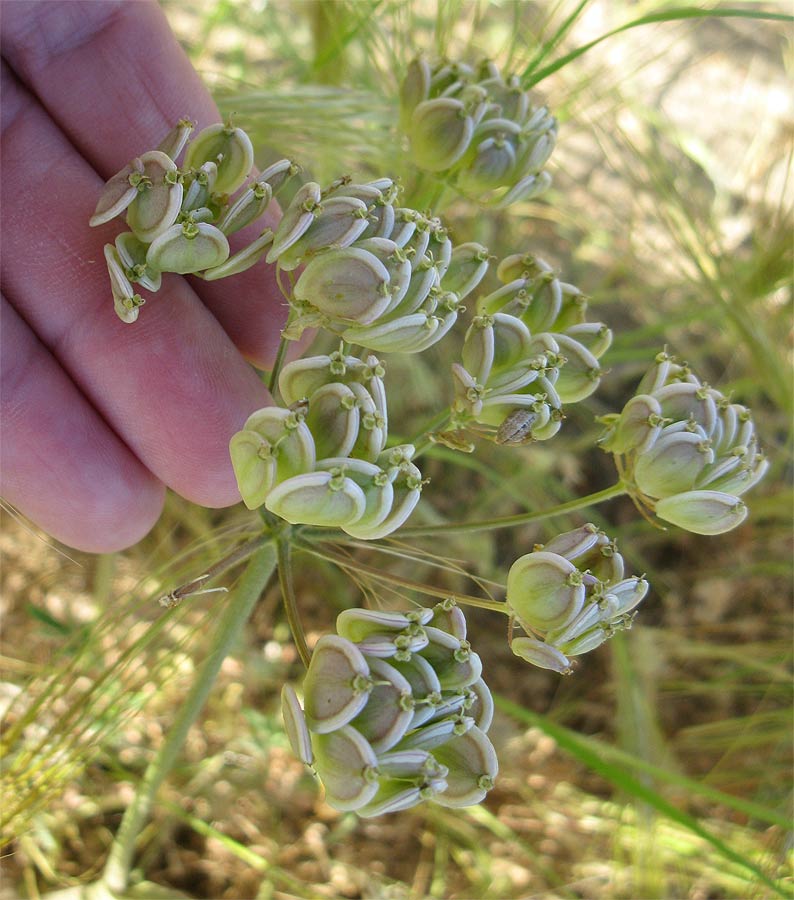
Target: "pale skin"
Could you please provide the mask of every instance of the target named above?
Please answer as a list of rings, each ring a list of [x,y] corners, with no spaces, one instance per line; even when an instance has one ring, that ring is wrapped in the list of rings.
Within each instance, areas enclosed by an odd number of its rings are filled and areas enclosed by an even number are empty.
[[[206,283],[197,278],[166,275],[159,293],[148,296],[137,323],[125,325],[115,315],[102,248],[124,228],[122,218],[91,230],[88,225],[104,181],[141,153],[156,146],[180,117],[191,117],[200,128],[220,120],[218,110],[172,34],[161,10],[150,0],[5,0],[0,9],[0,44],[2,51],[2,315],[0,333],[0,489],[3,499],[57,539],[79,550],[108,553],[133,545],[151,529],[161,512],[166,486],[193,502],[219,508],[239,501],[227,444],[251,412],[270,403],[270,396],[248,361],[267,368],[273,360],[286,310],[271,269],[262,263],[228,280]],[[232,252],[250,242],[278,214],[269,210],[265,218],[231,238]]]

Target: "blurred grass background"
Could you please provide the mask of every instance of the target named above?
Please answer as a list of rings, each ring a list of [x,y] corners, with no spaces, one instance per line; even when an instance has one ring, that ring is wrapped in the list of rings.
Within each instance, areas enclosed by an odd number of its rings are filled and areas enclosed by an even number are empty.
[[[482,807],[459,813],[429,806],[368,822],[337,813],[322,802],[312,777],[292,758],[281,730],[277,696],[284,680],[301,675],[275,587],[265,594],[244,643],[225,664],[212,702],[162,793],[154,821],[140,838],[139,870],[163,889],[201,898],[338,897],[437,897],[736,898],[790,896],[792,490],[791,486],[792,160],[791,26],[739,17],[683,20],[644,26],[611,38],[548,76],[532,89],[560,120],[560,138],[550,164],[554,189],[541,199],[488,216],[457,200],[444,213],[456,241],[481,240],[498,256],[529,250],[548,260],[592,298],[590,318],[608,321],[617,338],[605,361],[611,371],[594,398],[576,407],[552,444],[507,449],[481,444],[473,458],[435,447],[423,462],[431,483],[412,522],[422,524],[535,510],[605,487],[615,479],[611,459],[593,448],[595,415],[619,409],[662,344],[689,360],[700,375],[751,408],[773,466],[751,497],[749,521],[728,536],[705,538],[651,528],[626,501],[507,532],[413,543],[499,582],[512,560],[552,534],[591,518],[617,535],[631,571],[646,571],[653,588],[633,629],[583,659],[570,679],[522,666],[508,651],[500,620],[475,610],[469,629],[500,707],[492,736],[500,751],[501,779]],[[238,510],[208,512],[171,497],[157,529],[135,549],[114,557],[66,556],[8,515],[2,529],[4,630],[0,700],[8,746],[1,810],[6,822],[1,898],[32,897],[95,877],[130,794],[186,690],[221,595],[199,596],[164,614],[156,597],[197,575],[255,528],[255,517]],[[234,112],[265,160],[289,154],[315,179],[412,174],[396,129],[396,95],[402,69],[417,52],[467,59],[494,58],[505,72],[536,71],[579,46],[664,5],[639,2],[462,2],[458,0],[168,0],[164,11],[225,112]],[[449,398],[448,367],[460,343],[452,338],[449,347],[390,365],[392,435],[408,437]],[[337,568],[298,557],[296,586],[311,638],[328,629],[339,609],[362,602],[359,590]],[[462,576],[416,559],[356,550],[363,563],[451,589],[465,589]],[[788,12],[784,5],[746,3],[745,11]],[[384,586],[363,577],[361,587],[384,594]]]

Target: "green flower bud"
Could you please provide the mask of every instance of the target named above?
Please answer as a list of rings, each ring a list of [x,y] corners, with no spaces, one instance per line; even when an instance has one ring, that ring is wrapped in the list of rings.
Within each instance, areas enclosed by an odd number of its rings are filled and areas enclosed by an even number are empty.
[[[421,651],[428,645],[427,635],[423,632],[411,634],[407,631],[399,635],[393,632],[368,634],[356,644],[367,659],[388,659],[398,661],[402,659],[410,659],[412,655]]]
[[[268,510],[293,524],[303,524],[319,526],[345,526],[361,518],[366,508],[366,499],[362,490],[353,480],[343,475],[329,472],[313,472],[295,476],[280,483],[268,493],[265,503]]]
[[[218,123],[203,129],[189,145],[185,159],[184,167],[197,169],[207,162],[214,162],[218,167],[215,189],[218,193],[231,194],[244,183],[253,166],[254,158],[253,147],[249,137],[242,129]]]
[[[391,352],[414,353],[426,349],[428,337],[432,343],[441,323],[441,319],[420,312],[389,321],[367,326],[353,326],[341,333],[344,340],[380,352]]]
[[[567,336],[586,348],[598,360],[608,350],[612,343],[613,333],[607,326],[599,322],[585,322],[570,326],[564,331]]]
[[[356,382],[351,382],[350,388],[354,395],[360,416],[360,423],[356,440],[350,454],[351,456],[370,461],[374,461],[385,447],[387,438],[387,432],[386,421],[380,414],[371,395],[364,386]]]
[[[602,372],[596,357],[579,342],[565,334],[557,334],[555,337],[561,354],[565,357],[566,363],[559,369],[560,375],[554,385],[563,403],[573,403],[584,399],[592,394],[598,387]]]
[[[487,382],[489,386],[494,375],[505,375],[509,372],[514,372],[533,356],[533,351],[530,332],[521,320],[503,313],[496,313],[493,317],[494,339],[494,352],[491,372]]]
[[[562,651],[538,639],[521,636],[513,639],[510,646],[513,653],[528,662],[540,668],[552,670],[564,675],[571,674],[572,670],[570,661]]]
[[[740,496],[757,484],[764,476],[769,467],[769,461],[761,454],[750,454],[747,462],[742,457],[732,459],[738,459],[740,465],[732,467],[731,472],[726,472],[727,465],[721,470],[717,469],[712,473],[712,477],[705,477],[708,473],[708,469],[704,471],[695,486],[699,488],[707,488]],[[729,459],[722,462],[730,464],[733,460]]]
[[[494,748],[486,734],[474,725],[464,734],[447,741],[433,751],[433,757],[450,771],[446,777],[447,787],[443,792],[433,798],[435,802],[442,806],[454,808],[464,807],[481,802],[493,785],[498,773],[498,762]]]
[[[479,195],[504,185],[510,181],[516,166],[517,161],[515,145],[509,140],[503,132],[497,131],[495,135],[482,138],[475,132],[472,143],[473,156],[467,156],[464,166],[458,176],[457,187],[466,195]]]
[[[132,202],[136,197],[145,174],[143,160],[136,158],[122,169],[106,183],[99,198],[93,215],[89,221],[89,226],[94,227],[104,224],[122,213]]]
[[[176,161],[186,145],[195,127],[195,123],[187,118],[181,118],[158,146],[157,150],[168,156],[171,160]]]
[[[428,751],[418,750],[404,750],[378,754],[378,768],[382,775],[388,778],[404,780],[432,777],[444,777],[447,771],[444,767],[439,765]]]
[[[375,321],[389,305],[391,296],[388,289],[390,280],[388,270],[371,252],[354,247],[350,247],[340,250],[330,250],[316,257],[309,262],[295,285],[294,296],[297,301],[307,303],[336,320],[367,325]]]
[[[372,634],[391,631],[400,632],[408,628],[415,623],[410,614],[391,611],[360,609],[346,609],[337,616],[336,623],[336,629],[339,635],[351,641],[356,642],[360,641]],[[433,617],[432,610],[420,609],[419,624],[427,624]]]
[[[269,183],[260,177],[254,184],[241,194],[239,198],[228,208],[218,224],[218,228],[227,236],[245,227],[264,214],[272,198],[272,189]]]
[[[455,292],[462,300],[478,286],[487,273],[490,258],[487,248],[478,243],[471,242],[457,245],[453,250],[448,268],[444,275],[444,289]]]
[[[618,454],[622,454],[633,450],[640,454],[649,451],[653,446],[661,433],[663,420],[660,404],[653,395],[638,394],[628,402],[621,413],[599,441],[604,450]]]
[[[263,504],[271,489],[279,482],[314,468],[315,460],[314,442],[310,431],[302,421],[296,421],[291,411],[274,407],[269,407],[253,413],[246,422],[243,429],[235,434],[230,441],[230,454],[239,490],[244,502],[249,509],[255,509]]]
[[[208,207],[217,178],[217,165],[213,162],[206,162],[197,169],[184,178],[184,195],[181,208],[183,213],[189,212],[195,209]]]
[[[410,221],[413,226],[413,230],[405,242],[399,244],[406,255],[410,258],[413,270],[421,267],[428,268],[432,266],[434,260],[428,254],[431,232],[431,220],[424,216],[412,210],[401,210],[405,214],[412,213]]]
[[[686,421],[692,420],[703,428],[707,437],[713,432],[717,418],[717,409],[712,393],[705,389],[698,383],[680,382],[663,386],[654,392],[654,397],[660,404],[662,415],[673,422]]]
[[[147,245],[140,241],[130,232],[123,232],[115,239],[115,245],[121,264],[128,272],[131,278],[147,290],[155,292],[161,287],[161,273],[146,265]]]
[[[414,210],[409,208],[397,208],[395,211],[395,220],[393,225],[391,234],[387,235],[388,238],[396,243],[400,248],[404,248],[415,234],[417,230],[417,220],[421,218],[420,214]]]
[[[470,686],[480,679],[482,672],[482,664],[479,656],[468,649],[468,642],[437,628],[428,625],[425,629],[429,642],[422,655],[430,663],[439,679],[442,689],[459,691]]]
[[[474,120],[467,114],[465,105],[458,100],[447,98],[439,98],[422,102],[415,107],[412,115],[409,129],[413,158],[419,167],[432,172],[439,172],[451,168],[463,156],[471,141],[474,131]]]
[[[355,446],[358,437],[360,424],[360,412],[356,396],[349,386],[339,383],[330,383],[322,386],[312,393],[306,418],[306,422],[314,438],[317,456],[321,458],[330,457],[348,457]]]
[[[681,365],[665,352],[657,355],[655,364],[644,376],[637,389],[637,393],[644,393],[653,394],[666,385],[674,383],[687,381],[690,373],[686,365]]]
[[[342,355],[338,352],[332,355],[321,355],[294,360],[283,367],[279,377],[279,390],[286,404],[291,405],[303,399],[310,399],[314,392],[324,385],[333,382],[345,382],[362,379],[366,365],[356,357]]]
[[[494,703],[492,695],[489,689],[481,677],[469,687],[471,694],[471,704],[468,709],[468,713],[474,720],[475,726],[484,732],[488,731],[492,723],[494,711]]]
[[[603,630],[599,627],[602,617],[602,612],[597,603],[592,602],[585,605],[578,614],[561,628],[550,630],[545,634],[544,639],[547,645],[555,647],[567,655],[573,655],[568,648],[574,641],[596,629],[603,635]]]
[[[260,236],[244,248],[228,258],[225,262],[206,271],[202,276],[206,281],[212,281],[238,274],[249,269],[263,258],[273,239],[273,233],[267,228]]]
[[[545,193],[552,184],[552,176],[544,171],[539,173],[525,176],[518,181],[494,204],[494,208],[501,210],[517,203],[531,200]]]
[[[544,551],[562,556],[570,561],[574,561],[598,546],[606,536],[593,523],[588,523],[574,530],[561,534],[542,546]]]
[[[353,537],[364,540],[375,540],[387,536],[402,526],[412,513],[420,498],[422,485],[421,471],[409,461],[401,465],[393,483],[393,499],[390,511],[381,522],[366,524],[366,518],[363,513],[359,520],[344,525],[343,530]],[[377,464],[385,467],[382,454]]]
[[[482,413],[485,390],[483,386],[460,364],[454,363],[452,367],[453,383],[455,394],[455,399],[453,405],[455,412],[464,413],[473,417],[477,417]]]
[[[137,238],[145,243],[150,243],[163,234],[174,225],[180,210],[183,197],[183,186],[179,181],[169,182],[166,177],[177,172],[176,164],[167,156],[159,151],[148,151],[139,158],[143,168],[143,189],[138,191],[127,208],[127,223]]]
[[[146,262],[148,266],[157,271],[181,274],[189,274],[216,267],[227,260],[230,250],[228,242],[224,234],[214,226],[206,223],[195,223],[188,221],[181,225],[173,225],[153,240],[147,252]]]
[[[413,718],[413,703],[405,703],[404,698],[411,699],[411,687],[408,681],[393,667],[382,659],[370,658],[368,662],[371,677],[376,681],[364,708],[352,721],[351,725],[367,739],[376,754],[387,751],[400,741],[407,731]]]
[[[655,505],[656,515],[661,519],[693,533],[704,535],[713,535],[727,532],[741,524],[747,516],[747,506],[734,495],[710,490],[696,490],[673,495],[660,500]]]
[[[289,684],[285,684],[282,689],[281,699],[282,703],[282,716],[285,729],[291,747],[295,756],[307,765],[311,765],[313,761],[313,754],[310,735],[304,714],[294,688]]]
[[[264,169],[259,176],[257,180],[258,183],[268,183],[274,196],[277,194],[286,181],[301,171],[300,166],[288,159],[281,159]]]
[[[110,279],[115,311],[119,318],[128,325],[137,320],[140,306],[145,302],[139,295],[135,293],[125,273],[118,254],[114,246],[107,243],[104,247],[104,254]]]
[[[534,423],[531,431],[532,439],[536,441],[541,441],[548,440],[555,436],[561,428],[564,417],[559,409],[552,407],[549,411],[549,420],[541,423]]]
[[[278,259],[279,266],[284,270],[291,271],[318,253],[328,249],[341,249],[347,247],[359,238],[367,227],[367,206],[361,201],[352,197],[335,197],[323,201],[314,219],[300,238],[279,254]]]
[[[351,525],[342,526],[346,532],[350,527],[355,531],[359,529],[373,529],[379,527],[390,513],[394,502],[394,491],[392,483],[385,472],[376,465],[362,459],[335,457],[320,460],[317,464],[318,469],[328,471],[337,468],[345,467],[345,473],[361,488],[365,498],[365,508],[360,518]]]
[[[540,133],[536,131],[522,134],[523,142],[522,151],[515,167],[525,175],[538,174],[551,155],[556,143],[556,122],[549,129]]]
[[[356,247],[373,255],[386,269],[389,277],[388,288],[391,298],[381,316],[385,317],[392,313],[401,303],[410,285],[412,273],[410,261],[392,240],[382,238],[370,238],[356,242]]]
[[[428,99],[430,90],[431,72],[428,62],[420,57],[413,60],[409,65],[400,88],[400,128],[404,131],[408,130],[413,112],[417,105]]]
[[[567,654],[572,656],[581,655],[595,649],[603,644],[618,630],[623,630],[623,626],[619,627],[615,626],[605,627],[602,625],[582,634],[565,644],[563,648]]]
[[[448,717],[426,723],[422,727],[410,731],[397,746],[398,751],[415,750],[426,750],[433,753],[434,758],[438,759],[435,751],[454,737],[464,733],[474,725],[473,718],[462,716],[448,716]]]
[[[558,554],[544,551],[536,551],[520,558],[513,564],[508,574],[506,600],[512,611],[524,629],[528,631],[543,631],[561,628],[581,611],[585,598],[585,589],[576,567],[566,559]]]
[[[371,801],[378,792],[379,783],[377,777],[377,757],[366,739],[353,727],[345,726],[337,731],[327,734],[315,734],[313,741],[315,756],[315,768],[325,788],[327,802],[337,810],[346,811],[359,809]]]
[[[310,227],[319,211],[321,192],[319,184],[312,182],[307,182],[298,189],[278,224],[275,234],[273,245],[267,257],[267,263],[275,263],[283,253],[300,239]]]
[[[416,785],[406,786],[406,782],[401,779],[382,781],[374,798],[368,803],[356,810],[357,814],[363,818],[370,818],[404,810],[413,807],[424,799],[423,789]]]
[[[507,256],[499,262],[496,272],[498,280],[506,285],[517,280],[530,280],[541,274],[554,274],[549,266],[536,258],[532,253],[523,254],[519,253]]]
[[[373,686],[368,663],[356,645],[338,635],[324,635],[317,643],[312,653],[310,664],[304,681],[305,715],[308,726],[315,734],[324,734],[334,731],[351,722],[366,706]]]
[[[476,306],[478,315],[485,316],[493,315],[501,311],[521,295],[526,295],[530,282],[524,278],[518,278],[484,297],[479,298]],[[527,302],[531,299],[527,296]]]
[[[615,618],[624,615],[634,610],[645,597],[649,588],[649,584],[644,578],[632,577],[618,582],[609,586],[609,592],[604,597],[610,601],[609,618]]]
[[[654,498],[668,497],[691,489],[702,470],[714,461],[714,455],[707,441],[704,441],[702,435],[685,431],[666,434],[667,429],[663,429],[662,433],[651,449],[638,456],[634,470],[634,481],[643,493]]]
[[[432,617],[429,622],[434,627],[446,632],[461,641],[466,639],[467,629],[465,616],[459,606],[451,598],[436,605],[432,610]]]

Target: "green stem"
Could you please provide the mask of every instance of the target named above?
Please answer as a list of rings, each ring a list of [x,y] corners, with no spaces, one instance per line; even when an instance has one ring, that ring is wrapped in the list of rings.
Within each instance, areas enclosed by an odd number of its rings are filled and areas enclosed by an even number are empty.
[[[201,711],[213,686],[223,661],[235,644],[274,570],[276,557],[272,544],[267,544],[251,559],[229,602],[224,607],[213,642],[189,692],[181,706],[165,741],[149,765],[130,805],[126,810],[110,851],[101,880],[111,894],[120,895],[126,891],[137,838],[146,822],[159,787],[175,763],[191,726]]]
[[[275,399],[275,394],[278,384],[278,378],[286,357],[287,347],[290,342],[284,337],[282,333],[277,352],[269,379],[268,388],[271,394]],[[284,329],[289,325],[292,316],[291,312]]]
[[[308,669],[311,657],[298,609],[293,583],[291,557],[291,541],[289,535],[281,534],[277,539],[277,549],[278,573],[286,615],[292,636],[303,664]]]
[[[494,530],[537,521],[586,508],[629,493],[623,482],[620,481],[614,485],[601,491],[537,512],[517,514],[513,516],[463,523],[423,526],[401,529],[399,533],[401,538],[421,537],[430,535],[434,536]]]
[[[432,419],[410,442],[415,448],[414,459],[418,456],[432,444],[430,434],[443,429],[450,421],[452,414],[451,410],[448,408],[443,410]]]
[[[441,589],[420,582],[416,582],[390,573],[385,569],[380,569],[366,565],[357,560],[346,559],[335,554],[321,550],[315,547],[306,546],[304,551],[334,564],[341,569],[368,575],[384,583],[396,585],[404,589],[441,599],[453,599],[459,604],[477,607],[510,615],[510,610],[504,602],[474,596],[446,589]]]

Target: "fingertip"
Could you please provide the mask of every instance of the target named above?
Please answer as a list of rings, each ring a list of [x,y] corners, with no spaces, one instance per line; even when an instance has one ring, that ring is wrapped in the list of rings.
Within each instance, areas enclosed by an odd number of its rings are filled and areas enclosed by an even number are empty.
[[[100,496],[83,506],[80,512],[79,528],[73,529],[70,522],[57,523],[46,530],[63,543],[78,550],[93,553],[110,553],[125,550],[141,541],[153,528],[161,515],[165,498],[165,486],[151,476],[144,482],[138,479],[135,485],[118,483],[108,487]]]

